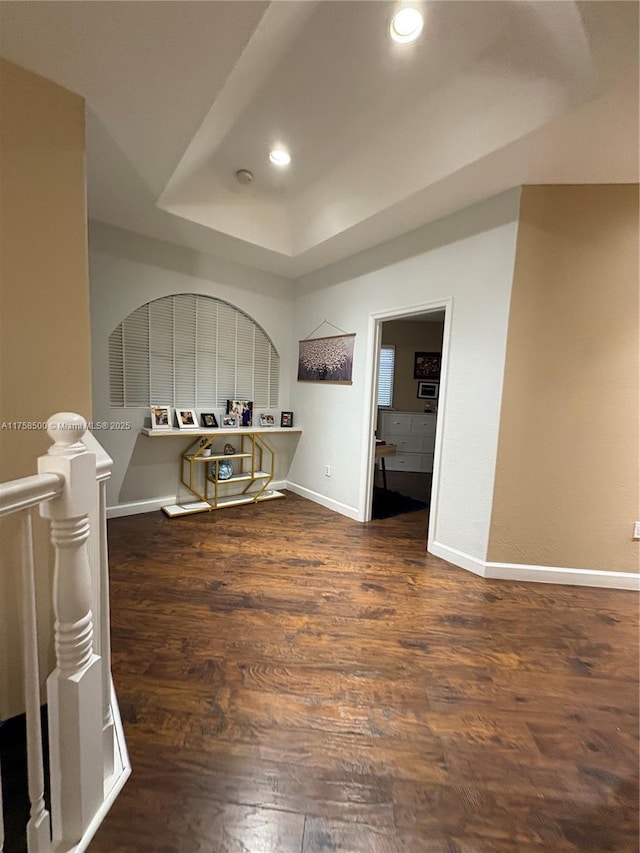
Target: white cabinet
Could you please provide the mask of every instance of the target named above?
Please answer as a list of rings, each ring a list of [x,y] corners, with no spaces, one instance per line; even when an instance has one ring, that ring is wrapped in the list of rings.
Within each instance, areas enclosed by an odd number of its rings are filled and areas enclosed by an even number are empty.
[[[379,415],[379,432],[378,437],[390,444],[396,445],[397,449],[396,455],[386,457],[386,470],[402,470],[418,472],[432,472],[437,415],[433,413],[423,413],[388,411],[381,411]]]

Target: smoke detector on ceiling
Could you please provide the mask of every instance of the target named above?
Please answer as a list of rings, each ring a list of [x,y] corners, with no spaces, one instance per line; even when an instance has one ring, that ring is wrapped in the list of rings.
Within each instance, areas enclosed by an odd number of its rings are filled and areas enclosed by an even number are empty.
[[[235,174],[236,178],[240,184],[248,184],[254,181],[254,176],[252,172],[246,169],[239,169]]]

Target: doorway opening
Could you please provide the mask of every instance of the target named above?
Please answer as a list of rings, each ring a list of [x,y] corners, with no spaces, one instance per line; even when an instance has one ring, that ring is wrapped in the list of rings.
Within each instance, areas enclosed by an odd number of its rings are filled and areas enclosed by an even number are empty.
[[[438,459],[445,395],[446,362],[450,305],[434,304],[418,309],[400,311],[372,318],[375,324],[373,355],[372,434],[371,472],[369,479],[369,519],[383,518],[429,508],[429,532],[433,529],[437,498]]]

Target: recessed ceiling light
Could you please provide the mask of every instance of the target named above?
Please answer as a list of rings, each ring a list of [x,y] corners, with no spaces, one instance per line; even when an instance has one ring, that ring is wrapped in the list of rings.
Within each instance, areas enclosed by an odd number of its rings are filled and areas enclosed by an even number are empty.
[[[286,150],[282,149],[272,149],[269,153],[269,158],[270,162],[276,165],[281,166],[286,166],[290,164],[291,160],[291,156]]]
[[[389,31],[393,40],[399,43],[408,43],[416,39],[422,31],[423,25],[423,17],[418,9],[411,7],[407,7],[398,11],[393,17],[391,22]]]

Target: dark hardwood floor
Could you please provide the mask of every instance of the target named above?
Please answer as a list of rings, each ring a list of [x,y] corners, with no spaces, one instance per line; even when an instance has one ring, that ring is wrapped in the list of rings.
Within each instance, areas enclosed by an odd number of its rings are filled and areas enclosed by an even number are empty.
[[[431,495],[432,479],[432,473],[397,471],[387,471],[387,488],[409,497],[429,503]],[[375,485],[379,486],[383,486],[382,472],[376,469],[375,476]]]
[[[621,591],[482,580],[425,553],[427,510],[361,525],[290,494],[285,500],[174,519],[159,513],[113,520],[108,524],[112,581],[113,669],[133,767],[132,776],[89,848],[90,853],[324,853],[330,851],[369,853],[560,853],[571,851],[638,853],[638,610],[636,594]]]

